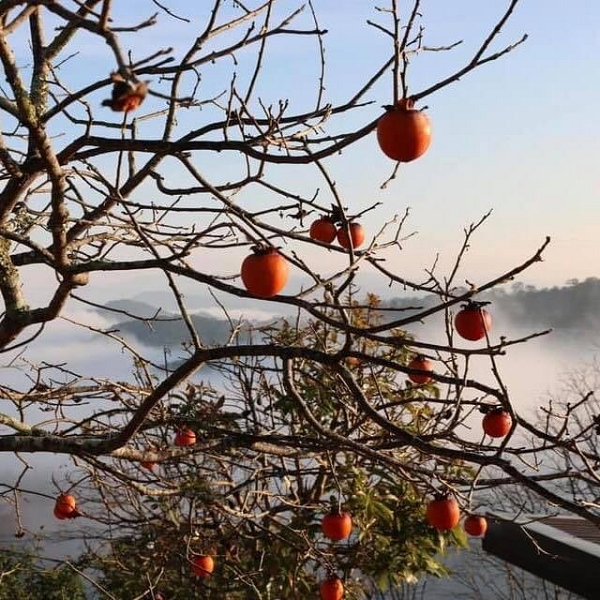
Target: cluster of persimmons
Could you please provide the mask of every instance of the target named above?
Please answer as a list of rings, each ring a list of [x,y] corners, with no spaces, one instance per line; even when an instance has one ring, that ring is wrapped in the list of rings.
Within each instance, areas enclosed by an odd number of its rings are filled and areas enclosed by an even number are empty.
[[[431,139],[431,130],[428,117],[414,107],[411,99],[403,99],[394,107],[389,107],[377,124],[377,138],[382,151],[394,161],[409,162],[421,156],[428,149]],[[286,286],[289,270],[286,259],[274,247],[260,244],[254,248],[254,252],[245,258],[241,267],[242,281],[247,290],[255,296],[267,298],[277,295]],[[358,223],[347,220],[336,210],[330,215],[322,216],[312,223],[309,234],[312,239],[329,245],[336,239],[343,248],[353,250],[359,248],[365,240],[365,229]],[[454,325],[458,334],[467,341],[478,341],[486,338],[492,323],[491,316],[480,303],[469,301],[455,316]],[[429,502],[426,509],[426,519],[429,525],[440,531],[447,531],[457,527],[461,516],[458,501],[448,494],[439,494]],[[115,73],[112,97],[103,103],[116,111],[128,113],[139,107],[147,92],[147,85],[126,80]],[[347,540],[352,534],[352,517],[348,512],[334,511],[323,516],[321,526],[324,536],[334,542]],[[510,414],[501,407],[487,407],[482,425],[484,432],[494,438],[504,437],[511,431],[512,421]],[[434,379],[434,363],[423,355],[416,355],[409,364],[409,378],[415,385],[425,385]],[[56,501],[54,514],[59,520],[80,516],[74,495],[62,492]],[[344,593],[344,586],[340,578],[332,574],[320,583],[321,600],[342,600]],[[207,555],[195,555],[191,560],[191,570],[199,578],[208,578],[215,569],[214,557]],[[468,515],[464,522],[464,529],[470,536],[483,536],[487,529],[486,519],[478,515]],[[188,447],[196,444],[196,433],[188,427],[183,427],[176,434],[174,444],[178,447]],[[151,471],[157,466],[151,462],[141,462],[141,466]]]

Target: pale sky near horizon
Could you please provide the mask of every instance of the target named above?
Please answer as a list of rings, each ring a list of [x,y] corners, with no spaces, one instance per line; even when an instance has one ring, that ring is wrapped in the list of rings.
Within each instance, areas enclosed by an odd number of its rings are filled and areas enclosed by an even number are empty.
[[[398,180],[383,194],[377,188],[393,166],[379,152],[373,135],[329,163],[349,206],[367,206],[371,200],[383,200],[384,206],[363,221],[374,231],[388,215],[410,206],[413,212],[407,230],[417,230],[420,234],[407,243],[401,259],[410,275],[418,278],[425,263],[431,263],[437,250],[450,255],[460,243],[462,228],[492,207],[494,214],[475,242],[465,265],[465,276],[490,277],[526,258],[548,234],[553,238],[544,263],[531,269],[523,279],[539,285],[560,284],[572,277],[600,276],[600,267],[594,259],[600,257],[599,146],[600,117],[597,109],[600,91],[600,3],[592,1],[522,0],[493,49],[512,42],[528,32],[529,39],[511,54],[468,75],[456,83],[426,99],[435,135],[430,152],[420,161],[404,166]],[[362,0],[344,2],[342,9],[339,0],[316,0],[315,7],[322,26],[330,31],[325,37],[327,62],[326,95],[342,102],[389,56],[388,40],[364,22],[368,17],[384,23],[384,17],[373,10],[373,2]],[[433,53],[415,61],[410,72],[411,89],[418,90],[463,65],[508,5],[506,0],[423,0],[422,9],[426,44],[443,45],[462,39],[463,45],[448,53]],[[315,43],[274,40],[265,53],[275,66],[260,78],[258,93],[273,103],[280,97],[307,97],[304,107],[309,109],[314,100]],[[347,116],[348,128],[366,122],[388,99],[389,79],[367,96],[377,104],[357,117]],[[189,15],[187,2],[171,0],[169,6]],[[288,0],[281,3],[281,12],[299,4]],[[315,173],[315,185],[322,186]]]
[[[600,253],[598,234],[600,224],[598,150],[600,119],[597,109],[600,86],[600,2],[579,0],[523,0],[491,50],[496,50],[528,33],[530,39],[506,57],[486,65],[425,100],[434,130],[432,149],[420,160],[402,167],[399,177],[383,192],[378,188],[394,165],[380,153],[373,134],[327,162],[347,205],[357,211],[380,199],[384,205],[362,220],[370,232],[376,231],[386,219],[410,206],[412,212],[406,231],[418,231],[392,263],[396,271],[419,280],[439,250],[444,267],[462,242],[462,228],[492,208],[493,215],[475,240],[459,278],[480,282],[506,271],[532,254],[547,234],[554,238],[543,263],[529,270],[521,279],[537,285],[560,285],[568,279],[600,275],[596,260]],[[321,26],[330,30],[325,37],[327,64],[325,99],[337,104],[348,99],[390,55],[389,40],[364,22],[368,18],[384,23],[385,16],[374,11],[371,0],[314,0]],[[436,46],[464,40],[463,44],[450,52],[422,55],[413,62],[408,81],[415,92],[464,66],[508,5],[508,0],[422,0],[422,10],[426,44]],[[314,107],[318,61],[315,39],[273,38],[266,48],[267,69],[260,76],[256,93],[268,104],[290,97],[295,112],[304,112]],[[193,20],[189,25],[160,14],[159,26],[144,31],[133,58],[146,56],[160,47],[173,46],[179,58],[205,24],[205,16],[212,2],[192,3],[182,0],[169,0],[168,7]],[[65,77],[77,86],[91,81],[113,68],[108,48],[81,34],[78,55],[63,67]],[[374,105],[331,121],[332,131],[350,131],[373,119],[390,100],[391,89],[389,77],[366,96]],[[324,185],[316,172],[298,167],[269,172],[293,190],[308,192]],[[115,4],[117,14],[126,23],[138,22],[157,8],[149,1]],[[206,97],[232,74],[228,58],[207,69],[202,79]],[[209,162],[216,181],[234,178],[229,171],[235,160],[229,155],[206,158],[198,153],[195,160]],[[221,253],[220,272],[235,272],[240,260],[236,253]],[[281,16],[302,3],[295,0],[280,0],[276,15]],[[180,116],[183,126],[197,123],[206,114],[198,111]],[[319,265],[327,251],[309,249],[305,255]],[[293,27],[311,28],[310,12],[305,11]],[[143,108],[148,111],[164,106],[152,97]],[[140,129],[149,138],[158,131],[149,123]],[[169,185],[177,186],[177,173],[170,173]],[[123,36],[124,48],[135,38]],[[142,274],[136,282],[148,280],[151,274]]]

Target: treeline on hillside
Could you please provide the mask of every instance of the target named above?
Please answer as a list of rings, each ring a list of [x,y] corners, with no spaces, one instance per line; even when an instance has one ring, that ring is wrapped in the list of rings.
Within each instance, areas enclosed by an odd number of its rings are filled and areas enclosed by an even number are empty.
[[[495,308],[499,311],[515,326],[538,327],[550,327],[557,330],[564,329],[588,331],[593,334],[600,326],[600,278],[590,277],[583,281],[569,280],[565,286],[556,286],[549,288],[538,288],[520,283],[515,283],[509,288],[496,289],[477,296],[477,299],[492,302]],[[399,308],[417,305],[427,307],[436,304],[439,299],[432,297],[411,297],[393,298],[388,305]]]

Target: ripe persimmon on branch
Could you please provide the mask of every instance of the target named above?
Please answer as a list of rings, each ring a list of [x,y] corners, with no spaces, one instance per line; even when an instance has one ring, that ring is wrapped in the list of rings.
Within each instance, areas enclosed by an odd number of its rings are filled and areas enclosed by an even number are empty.
[[[477,295],[510,280],[541,260],[549,238],[519,265],[465,290],[454,283],[465,253],[489,215],[468,228],[452,269],[445,277],[429,268],[426,281],[411,281],[394,265],[402,250],[406,218],[392,218],[375,232],[367,231],[360,218],[380,203],[362,209],[348,205],[325,160],[371,134],[394,167],[423,157],[431,142],[430,120],[416,103],[512,51],[527,38],[491,50],[519,2],[512,0],[467,64],[418,92],[408,86],[416,55],[450,50],[456,46],[428,47],[418,1],[378,10],[375,30],[391,40],[390,57],[342,104],[327,103],[325,48],[327,34],[311,1],[286,13],[275,0],[248,2],[215,0],[201,24],[189,22],[186,3],[136,2],[151,10],[136,26],[120,22],[117,1],[0,1],[0,56],[8,86],[0,100],[4,128],[0,140],[0,287],[5,309],[0,321],[0,347],[7,363],[24,375],[18,384],[1,383],[0,453],[56,453],[73,458],[71,480],[57,484],[57,519],[86,518],[122,536],[111,540],[115,560],[150,542],[165,565],[186,564],[197,577],[220,581],[235,599],[247,588],[262,597],[266,585],[286,591],[291,577],[294,597],[303,597],[323,578],[322,598],[338,598],[344,587],[370,598],[383,580],[395,586],[421,572],[441,573],[443,569],[433,558],[442,539],[461,544],[460,513],[473,513],[474,497],[490,488],[517,483],[550,504],[600,524],[598,505],[557,484],[574,477],[596,482],[597,451],[581,445],[590,431],[586,424],[558,427],[541,428],[516,411],[495,358],[545,331],[517,339],[495,338],[492,307],[484,307]],[[133,359],[136,375],[128,381],[84,375],[54,355],[37,364],[27,359],[28,346],[51,334],[44,326],[57,320],[82,328]],[[319,46],[315,107],[296,114],[293,99],[258,96],[259,81],[268,75],[269,49],[284,38]],[[125,314],[152,327],[168,318],[183,323],[182,357],[177,364],[161,364],[117,331],[78,321],[70,309],[78,305]],[[141,316],[96,302],[94,291],[109,273],[125,280],[151,271],[173,296],[178,314]],[[180,288],[185,281],[209,290],[229,321],[230,339],[213,344],[198,327]],[[359,294],[355,279],[360,270],[370,269],[387,282],[434,297],[434,305],[405,310]],[[252,327],[229,314],[227,298],[249,299],[277,315],[277,307],[297,309],[299,319]],[[361,544],[352,537],[344,548],[324,542],[315,523],[330,510],[335,516],[347,511],[361,532]],[[79,37],[101,54],[104,71],[100,80],[76,67]],[[180,47],[153,49],[144,34],[166,20],[181,33]],[[404,329],[435,316],[443,316],[445,343],[408,335]],[[2,484],[1,497],[18,509],[18,498],[28,490],[22,476]],[[581,472],[545,467],[543,457],[552,453],[572,455]],[[45,273],[50,296],[43,303],[27,289],[32,273]],[[474,359],[490,361],[494,385],[474,380],[469,369]],[[422,544],[410,561],[406,557],[407,535],[393,515],[401,515]],[[224,390],[192,378],[207,364],[224,378]],[[340,133],[341,117],[350,111],[367,116],[356,130]],[[277,175],[285,167],[300,181],[315,181],[311,196]],[[224,254],[239,256],[239,269],[223,275],[215,266]],[[134,591],[140,595],[170,579],[162,570]],[[324,274],[320,257],[341,256],[345,264]],[[375,96],[376,85],[390,77],[394,84],[385,98]],[[113,572],[99,589],[125,584]],[[352,574],[358,566],[369,582],[361,584]],[[286,564],[285,577],[276,574],[276,564]],[[98,553],[96,567],[108,559]]]

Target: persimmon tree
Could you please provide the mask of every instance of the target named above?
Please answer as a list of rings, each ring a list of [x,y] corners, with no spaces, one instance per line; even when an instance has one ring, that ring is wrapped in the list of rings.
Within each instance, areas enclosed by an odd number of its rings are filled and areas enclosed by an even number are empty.
[[[290,9],[275,1],[213,1],[183,51],[153,48],[146,33],[166,19],[180,24],[183,39],[186,3],[136,2],[138,12],[149,11],[138,23],[121,23],[119,2],[108,0],[0,0],[0,55],[7,83],[1,96],[0,289],[4,301],[0,343],[7,364],[22,369],[29,382],[19,387],[1,384],[0,452],[26,460],[27,453],[55,453],[73,458],[73,484],[60,486],[78,501],[57,504],[58,518],[81,517],[134,530],[131,536],[153,536],[191,560],[195,553],[217,553],[233,587],[244,584],[264,595],[265,565],[279,565],[286,551],[307,574],[287,571],[290,587],[308,585],[317,570],[362,568],[376,580],[379,566],[362,564],[361,544],[378,543],[378,556],[395,557],[398,550],[381,540],[395,536],[393,516],[409,505],[422,521],[426,502],[436,494],[452,494],[465,513],[472,510],[480,490],[516,483],[550,504],[600,524],[597,503],[558,486],[561,481],[583,478],[597,487],[597,451],[578,445],[589,433],[561,414],[561,428],[540,427],[516,411],[496,359],[532,337],[508,339],[493,330],[476,301],[478,294],[511,280],[542,259],[547,239],[516,267],[462,289],[457,278],[462,259],[487,217],[467,228],[453,267],[446,275],[429,268],[425,281],[410,281],[399,269],[406,216],[389,220],[373,233],[358,229],[363,214],[379,206],[349,207],[328,168],[328,159],[370,135],[376,148],[375,130],[382,116],[401,112],[400,127],[428,127],[424,114],[406,113],[435,100],[435,93],[512,52],[526,37],[500,45],[501,31],[520,2],[511,0],[467,62],[420,91],[410,87],[410,74],[423,53],[450,52],[460,41],[428,46],[418,0],[379,7],[370,25],[390,42],[388,55],[343,104],[327,102],[325,35],[313,2]],[[69,312],[74,305],[98,306],[93,293],[108,275],[126,280],[149,271],[171,291],[187,333],[178,365],[160,365],[116,332],[73,320]],[[136,376],[126,382],[77,374],[55,356],[38,365],[25,361],[27,347],[48,334],[46,326],[58,318],[96,334],[136,361]],[[196,328],[180,288],[184,281],[209,289],[226,314],[228,298],[252,299],[276,315],[278,307],[298,310],[298,323],[243,333],[232,317],[229,342],[210,345]],[[317,46],[315,103],[298,111],[292,98],[259,96],[260,79],[269,77],[269,50],[284,39]],[[358,514],[358,543],[345,555],[339,550],[318,551],[311,528],[333,499]],[[391,285],[436,297],[435,306],[407,311],[362,300],[355,280],[367,269]],[[238,401],[191,378],[205,364],[220,370],[237,385]],[[100,80],[82,70],[75,50],[80,42],[100,48],[107,70]],[[499,409],[511,424],[507,435],[496,440],[482,436],[480,412]],[[444,344],[402,333],[409,326],[442,315]],[[583,463],[580,472],[543,465],[538,457],[550,452],[571,454]],[[241,532],[256,552],[228,562],[227,536]],[[27,462],[21,477],[2,484],[2,497],[16,506],[26,490]],[[475,320],[466,341],[455,333],[452,320],[465,302]],[[417,540],[432,540],[430,559],[446,537],[410,518]],[[27,292],[27,278],[43,276],[51,292],[45,302]],[[339,241],[309,235],[312,221],[329,220]],[[470,376],[474,361],[489,361],[493,381],[484,383]],[[314,181],[314,195],[281,183],[282,168],[298,181]],[[196,434],[195,444],[175,446],[175,433],[185,426]],[[217,265],[223,255],[239,257],[239,269],[223,274]],[[220,93],[207,94],[204,82],[213,74],[226,84]],[[421,135],[404,161],[425,153],[429,141]],[[426,372],[408,366],[414,357],[425,357],[435,366]],[[436,571],[437,565],[423,559],[408,571]],[[160,480],[149,480],[142,466],[160,465]],[[391,163],[389,184],[411,164]],[[431,383],[405,386],[406,376],[431,378]],[[205,548],[192,542],[196,530],[207,531]],[[149,517],[148,501],[161,504],[160,517]],[[348,113],[364,124],[347,132]],[[89,413],[82,417],[81,401],[89,402]],[[217,509],[214,502],[224,494],[229,498]],[[393,583],[412,574],[399,570]],[[386,82],[384,98],[374,94]],[[173,524],[162,538],[162,523]]]
[[[309,361],[299,361],[293,382],[289,371],[274,375],[272,364],[257,356],[236,364],[217,364],[227,382],[225,392],[192,383],[171,397],[168,407],[171,422],[194,430],[204,451],[146,466],[118,459],[107,468],[102,460],[90,459],[85,469],[90,476],[76,487],[86,513],[99,523],[119,531],[102,553],[91,548],[83,564],[103,571],[102,588],[126,591],[132,598],[148,589],[149,583],[157,590],[169,590],[169,598],[189,597],[190,580],[195,579],[187,559],[190,553],[213,556],[217,564],[209,586],[198,592],[200,597],[212,597],[245,598],[250,591],[259,597],[307,597],[329,573],[343,574],[346,590],[359,597],[368,597],[426,574],[441,576],[447,571],[435,555],[448,545],[463,546],[466,538],[460,528],[440,533],[426,524],[421,488],[428,472],[437,468],[431,459],[408,447],[390,450],[384,463],[361,441],[343,438],[353,429],[365,436],[381,435],[355,407],[348,389],[331,396],[336,374]],[[388,417],[416,434],[425,430],[432,415],[424,400],[438,395],[434,384],[415,386],[398,379],[395,369],[363,363],[349,367],[368,400],[384,404]],[[301,329],[285,320],[264,342],[306,346],[325,352],[337,343],[337,330],[313,320]],[[321,523],[328,511],[350,513],[355,534],[344,544],[336,544],[323,535]],[[164,448],[172,444],[173,428],[166,419],[162,427],[150,422],[141,429],[140,448]],[[404,348],[389,348],[367,340],[363,350],[386,361],[406,365],[411,353]],[[348,310],[351,324],[362,327],[380,322],[377,298],[370,297],[368,307]],[[470,469],[458,463],[439,466],[446,476],[470,476]],[[141,559],[147,578],[138,578]],[[71,476],[82,479],[80,469]]]

